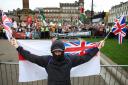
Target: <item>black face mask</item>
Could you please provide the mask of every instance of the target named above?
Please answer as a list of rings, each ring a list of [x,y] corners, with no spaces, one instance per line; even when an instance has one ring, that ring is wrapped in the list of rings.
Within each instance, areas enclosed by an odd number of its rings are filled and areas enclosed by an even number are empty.
[[[53,53],[53,57],[56,61],[60,62],[64,60],[64,53],[63,51],[61,55],[56,55],[53,51],[52,55]]]

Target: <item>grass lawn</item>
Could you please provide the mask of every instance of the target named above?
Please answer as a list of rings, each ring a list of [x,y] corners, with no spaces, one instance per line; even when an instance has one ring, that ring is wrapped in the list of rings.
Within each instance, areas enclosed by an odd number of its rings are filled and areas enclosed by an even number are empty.
[[[123,44],[121,45],[118,44],[118,39],[107,39],[105,43],[105,45],[101,50],[102,54],[103,53],[111,59],[111,60],[120,65],[128,65],[128,39],[124,39]],[[85,38],[85,40],[93,42],[95,41],[99,41],[103,39],[104,38]]]

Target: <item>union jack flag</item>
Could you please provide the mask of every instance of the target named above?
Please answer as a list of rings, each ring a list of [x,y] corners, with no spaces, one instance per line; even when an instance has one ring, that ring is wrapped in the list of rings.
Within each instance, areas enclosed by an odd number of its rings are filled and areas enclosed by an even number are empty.
[[[95,48],[93,47],[97,47],[97,43],[91,43],[87,41],[70,41],[68,42],[64,42],[65,47],[66,49],[65,48],[65,53],[74,55],[75,54],[79,54],[77,55],[81,56],[88,53],[90,49]]]
[[[112,30],[112,32],[116,35],[118,35],[118,38],[119,44],[122,44],[122,40],[124,36],[125,38],[126,34],[126,25],[125,20],[126,22],[126,18],[127,17],[123,16],[119,18],[117,18],[114,20],[115,24]]]
[[[12,29],[11,28],[13,24],[12,25],[12,20],[6,16],[6,15],[3,11],[2,14],[2,18],[3,26],[6,32],[6,35],[9,41],[12,37]]]

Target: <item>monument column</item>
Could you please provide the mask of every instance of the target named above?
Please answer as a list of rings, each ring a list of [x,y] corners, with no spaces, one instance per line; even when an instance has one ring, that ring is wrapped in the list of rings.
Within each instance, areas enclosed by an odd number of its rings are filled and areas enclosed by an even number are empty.
[[[23,8],[23,14],[28,15],[30,10],[29,7],[29,0],[22,0]]]
[[[29,0],[23,0],[23,9],[29,9]]]
[[[29,0],[22,0],[22,3],[23,7],[22,12],[20,16],[21,16],[21,20],[26,20],[29,15],[31,10],[29,8]]]

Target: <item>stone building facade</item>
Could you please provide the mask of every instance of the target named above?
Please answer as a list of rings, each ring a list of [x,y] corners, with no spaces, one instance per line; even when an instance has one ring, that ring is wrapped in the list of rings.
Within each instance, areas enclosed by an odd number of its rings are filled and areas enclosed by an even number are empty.
[[[60,3],[60,7],[56,8],[58,7],[53,7],[41,8],[37,8],[44,11],[44,15],[46,16],[46,20],[49,21],[57,22],[61,20],[63,22],[67,22],[71,24],[76,24],[77,23],[79,18],[81,8],[82,9],[84,9],[84,0],[78,0],[80,1],[76,1],[73,3]]]
[[[126,16],[126,22],[128,22],[128,1],[126,2],[122,2],[119,4],[112,7],[109,11],[108,23],[113,23],[115,18],[119,17],[123,15]]]

